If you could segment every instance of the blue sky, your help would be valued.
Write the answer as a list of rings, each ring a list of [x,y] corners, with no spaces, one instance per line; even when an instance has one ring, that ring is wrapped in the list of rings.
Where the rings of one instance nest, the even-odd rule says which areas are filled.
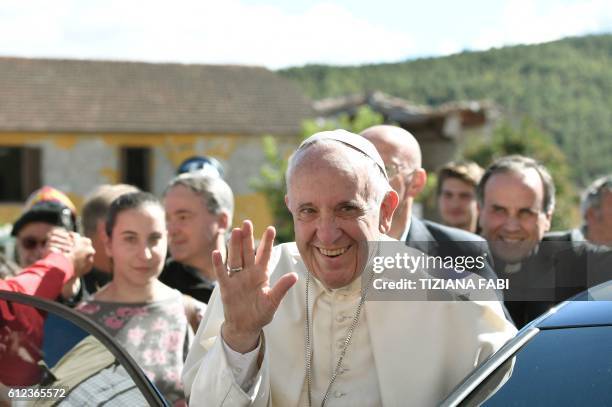
[[[172,1],[134,0],[1,0],[0,5],[0,55],[7,56],[109,59],[167,62],[262,65],[273,69],[310,63],[323,63],[340,65],[400,61],[416,57],[445,55],[466,50],[481,50],[513,44],[545,42],[565,37],[591,33],[612,32],[612,9],[607,0],[580,1],[574,0],[489,0],[440,1],[340,0],[331,1],[305,0],[176,0]]]

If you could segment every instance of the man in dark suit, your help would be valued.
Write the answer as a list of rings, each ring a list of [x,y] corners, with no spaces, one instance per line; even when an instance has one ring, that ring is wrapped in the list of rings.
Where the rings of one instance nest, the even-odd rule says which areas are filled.
[[[505,292],[506,306],[516,324],[520,328],[556,304],[589,287],[609,279],[612,272],[612,257],[609,250],[581,241],[572,240],[572,231],[548,233],[555,205],[555,187],[551,176],[545,167],[531,158],[516,155],[500,158],[486,170],[477,188],[477,197],[480,211],[479,222],[482,232],[492,251],[498,276],[510,279],[510,289]]]
[[[478,235],[459,229],[442,225],[434,222],[420,220],[411,213],[414,199],[424,189],[427,179],[427,173],[421,166],[422,158],[420,146],[412,134],[400,127],[385,125],[376,125],[365,130],[360,134],[374,144],[382,157],[384,161],[390,184],[399,195],[399,203],[393,217],[389,236],[405,242],[409,246],[416,248],[432,256],[452,257],[465,256],[477,257],[482,256],[486,259],[484,268],[475,268],[468,270],[488,279],[497,279],[489,261],[491,257],[486,241]]]

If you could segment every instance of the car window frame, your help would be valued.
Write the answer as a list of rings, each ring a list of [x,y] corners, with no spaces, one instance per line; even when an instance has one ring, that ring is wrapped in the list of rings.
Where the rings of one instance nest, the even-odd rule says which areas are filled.
[[[511,358],[540,332],[540,329],[532,326],[528,326],[523,330],[516,337],[506,344],[490,357],[481,365],[469,375],[449,394],[445,400],[440,403],[440,407],[457,407],[474,391],[478,388],[482,382],[486,379],[497,369]]]
[[[46,312],[54,314],[67,320],[94,337],[102,343],[125,369],[140,391],[150,406],[155,406],[170,407],[170,405],[161,394],[158,389],[154,386],[136,362],[119,343],[95,322],[82,314],[62,304],[45,299],[21,293],[0,290],[0,300],[15,302],[42,310]]]

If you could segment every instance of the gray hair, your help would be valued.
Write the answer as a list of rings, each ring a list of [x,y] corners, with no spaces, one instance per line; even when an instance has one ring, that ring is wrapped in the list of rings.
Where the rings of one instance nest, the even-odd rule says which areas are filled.
[[[209,212],[216,215],[225,212],[228,214],[230,226],[232,221],[234,206],[234,197],[231,188],[224,180],[219,177],[201,174],[197,173],[184,173],[177,176],[170,181],[163,193],[164,197],[171,188],[180,185],[189,189],[202,198],[204,204]]]
[[[137,187],[126,184],[105,184],[99,186],[87,196],[83,205],[81,213],[81,225],[84,236],[91,237],[96,233],[97,225],[100,220],[106,220],[107,215],[112,202],[118,197],[124,194],[141,191]]]
[[[604,176],[597,179],[589,185],[582,195],[581,204],[581,211],[583,219],[585,219],[587,211],[591,208],[601,208],[603,196],[605,192],[612,192],[612,174]]]
[[[487,168],[478,185],[476,190],[478,202],[482,207],[484,204],[484,192],[487,182],[493,175],[501,173],[516,173],[521,174],[530,169],[534,169],[539,175],[543,185],[544,195],[542,209],[547,214],[553,212],[555,207],[555,186],[552,177],[546,168],[539,162],[532,158],[520,155],[510,155],[497,160]]]
[[[316,139],[311,142],[303,143],[290,157],[285,175],[287,191],[289,188],[292,174],[300,164],[305,155],[305,152],[315,145],[319,145],[342,146],[348,154],[352,154],[366,165],[369,181],[366,185],[365,199],[373,201],[377,207],[379,206],[388,192],[392,190],[385,173],[381,170],[380,166],[374,159],[363,152],[343,142],[333,139],[324,138],[322,139]]]

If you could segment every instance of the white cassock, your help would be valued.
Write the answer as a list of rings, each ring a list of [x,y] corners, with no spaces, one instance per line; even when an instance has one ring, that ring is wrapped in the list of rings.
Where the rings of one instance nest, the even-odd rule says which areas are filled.
[[[515,334],[517,330],[506,320],[499,302],[403,301],[366,301],[339,374],[331,389],[326,406],[382,406],[435,406],[473,369]],[[254,361],[256,352],[250,354],[251,368],[240,364],[240,355],[230,350],[220,337],[220,329],[224,319],[222,302],[217,288],[214,292],[185,364],[182,377],[191,406],[308,406],[305,364],[305,288],[307,271],[294,242],[274,247],[271,262],[271,286],[284,273],[297,272],[299,279],[282,301],[271,323],[264,328],[260,369]],[[313,406],[320,406],[360,299],[361,278],[356,279],[350,286],[328,291],[317,279],[311,278],[310,291],[313,359],[311,392]]]

